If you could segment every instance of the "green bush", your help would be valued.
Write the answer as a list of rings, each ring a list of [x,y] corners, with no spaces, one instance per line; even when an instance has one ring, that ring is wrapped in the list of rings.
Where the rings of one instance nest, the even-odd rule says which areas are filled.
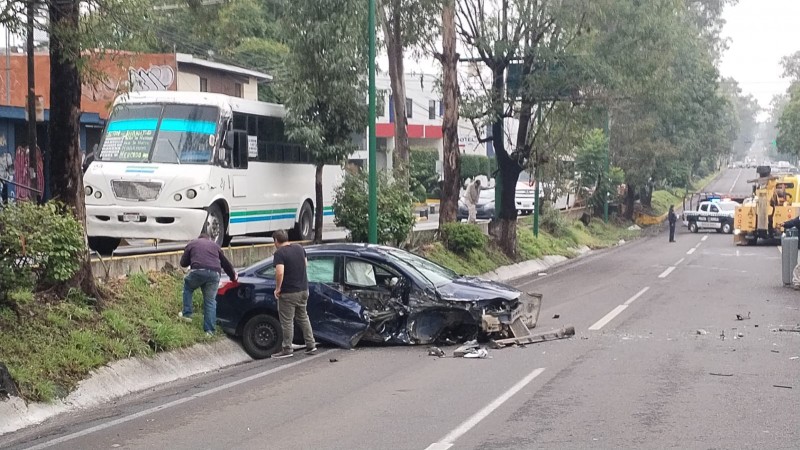
[[[543,229],[555,237],[565,237],[569,232],[570,225],[567,219],[563,216],[559,210],[555,208],[548,202],[542,202],[541,206],[540,223]]]
[[[481,231],[478,227],[471,224],[455,223],[447,223],[442,226],[441,231],[445,245],[448,250],[461,254],[465,254],[472,250],[479,250],[485,248],[488,238]]]
[[[462,183],[468,179],[473,179],[479,175],[484,175],[491,179],[496,169],[496,162],[494,159],[481,155],[460,155],[460,175]]]
[[[84,243],[82,226],[62,204],[52,203],[41,206],[28,202],[20,202],[0,209],[0,301],[8,297],[8,293],[14,290],[48,287],[69,280],[79,268],[80,261],[86,251]]]
[[[436,163],[438,160],[438,150],[431,148],[415,148],[410,150],[410,188],[414,194],[415,200],[422,202],[426,200],[428,193],[432,192],[438,187],[439,181],[439,175],[436,170]]]
[[[393,182],[385,171],[378,174],[378,242],[399,245],[405,241],[415,222],[412,204],[413,200],[411,193],[402,184]],[[343,182],[334,191],[333,209],[336,225],[347,228],[350,232],[351,238],[354,242],[368,242],[368,180],[366,171],[355,174],[347,174]]]

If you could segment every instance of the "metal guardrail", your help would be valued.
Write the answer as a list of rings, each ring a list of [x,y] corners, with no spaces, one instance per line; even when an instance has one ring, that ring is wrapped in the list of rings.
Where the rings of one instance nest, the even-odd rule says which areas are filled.
[[[25,185],[0,177],[0,183],[6,184],[10,184],[15,186],[24,188],[34,192],[38,194],[42,194],[43,192],[37,189],[30,186]]]

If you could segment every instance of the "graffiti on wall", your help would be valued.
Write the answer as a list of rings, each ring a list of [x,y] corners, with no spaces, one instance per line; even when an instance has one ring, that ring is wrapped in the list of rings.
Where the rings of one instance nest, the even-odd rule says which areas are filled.
[[[149,69],[139,68],[129,68],[129,80],[132,91],[164,91],[169,89],[175,80],[175,72],[173,68],[167,65],[151,65]]]

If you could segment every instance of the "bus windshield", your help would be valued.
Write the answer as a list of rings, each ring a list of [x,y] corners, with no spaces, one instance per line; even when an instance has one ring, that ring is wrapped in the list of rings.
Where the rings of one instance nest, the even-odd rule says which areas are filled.
[[[104,161],[169,163],[186,164],[206,164],[212,161],[218,131],[219,112],[216,107],[172,104],[128,104],[118,106],[112,113],[97,159]]]

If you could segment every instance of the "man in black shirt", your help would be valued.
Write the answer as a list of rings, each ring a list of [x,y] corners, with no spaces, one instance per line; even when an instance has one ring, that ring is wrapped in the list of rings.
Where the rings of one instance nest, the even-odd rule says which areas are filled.
[[[198,238],[192,241],[186,246],[180,262],[182,267],[190,267],[190,271],[184,279],[183,302],[183,310],[179,316],[184,320],[191,323],[193,311],[192,298],[194,290],[200,288],[203,294],[204,330],[208,335],[213,335],[216,324],[216,296],[220,279],[220,272],[224,271],[232,281],[237,281],[237,275],[233,266],[225,256],[219,246],[211,240],[208,234],[203,232]]]
[[[306,253],[302,246],[289,243],[287,233],[281,229],[273,233],[273,239],[277,248],[273,258],[275,266],[275,279],[276,283],[275,296],[278,301],[278,309],[283,335],[282,350],[272,355],[272,358],[284,358],[293,356],[292,342],[294,334],[294,323],[296,319],[303,333],[307,354],[314,354],[317,350],[307,310],[307,302],[309,297],[307,273],[306,269],[307,265]]]

